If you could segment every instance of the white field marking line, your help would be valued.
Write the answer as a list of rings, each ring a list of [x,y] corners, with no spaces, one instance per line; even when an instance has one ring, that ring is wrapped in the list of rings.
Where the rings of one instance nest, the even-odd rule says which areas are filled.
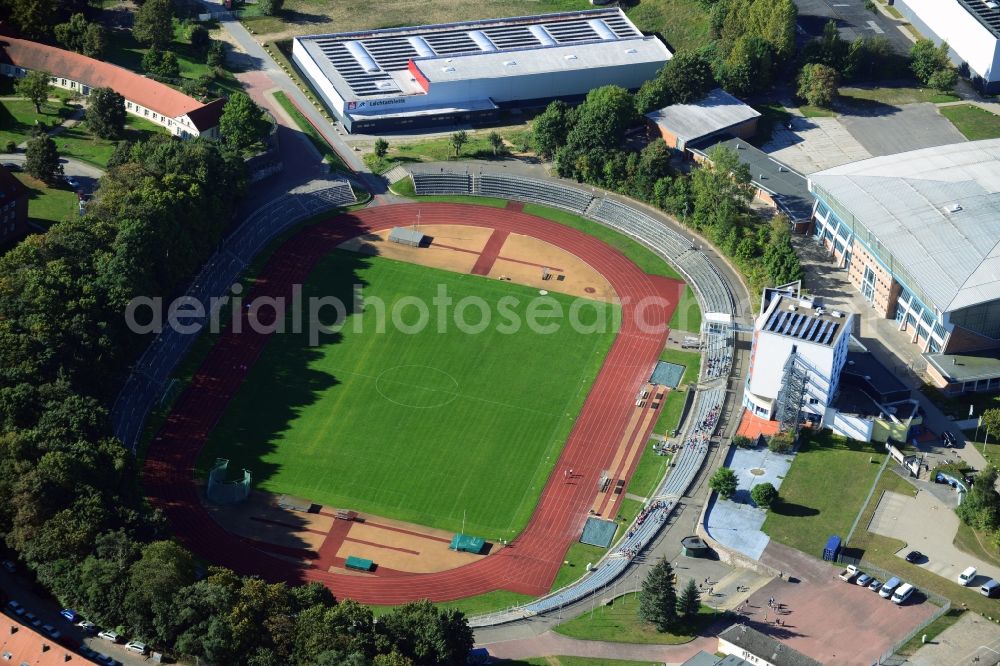
[[[879,27],[875,21],[870,20],[866,22],[870,28],[877,34],[884,34],[884,31]]]

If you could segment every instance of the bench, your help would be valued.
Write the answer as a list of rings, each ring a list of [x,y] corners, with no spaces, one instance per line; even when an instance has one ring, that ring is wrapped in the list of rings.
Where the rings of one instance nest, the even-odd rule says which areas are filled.
[[[374,563],[372,560],[353,556],[346,557],[345,566],[347,568],[362,571],[370,571],[374,567]]]
[[[345,510],[341,509],[336,511],[335,515],[336,519],[348,521],[354,521],[358,517],[358,513],[355,511]]]

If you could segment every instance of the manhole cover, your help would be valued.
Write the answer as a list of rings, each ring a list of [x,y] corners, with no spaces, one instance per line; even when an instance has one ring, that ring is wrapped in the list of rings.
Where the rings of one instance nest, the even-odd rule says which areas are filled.
[[[764,469],[760,468],[752,468],[750,471],[751,474],[755,476],[761,476],[765,474],[766,473]]]

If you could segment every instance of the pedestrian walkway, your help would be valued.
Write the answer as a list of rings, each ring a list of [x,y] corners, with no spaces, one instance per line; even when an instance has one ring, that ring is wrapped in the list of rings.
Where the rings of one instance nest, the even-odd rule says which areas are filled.
[[[691,642],[680,645],[652,645],[580,640],[571,638],[550,631],[534,637],[483,644],[478,647],[487,647],[492,657],[514,660],[551,655],[586,657],[597,659],[609,659],[643,661],[669,663],[682,663],[702,650],[712,654],[718,649],[718,639],[714,637],[697,637]]]

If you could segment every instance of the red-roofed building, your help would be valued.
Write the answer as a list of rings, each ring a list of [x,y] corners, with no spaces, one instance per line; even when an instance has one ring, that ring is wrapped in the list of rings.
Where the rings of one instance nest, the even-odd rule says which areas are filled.
[[[9,663],[15,666],[78,666],[97,663],[74,652],[27,626],[6,615],[0,615],[0,663]]]
[[[22,183],[5,168],[0,165],[0,247],[4,247],[24,237],[28,231],[27,223],[28,215],[28,192]]]
[[[205,104],[169,86],[129,70],[76,53],[51,46],[6,35],[0,35],[0,74],[13,77],[23,77],[28,71],[39,70],[49,72],[52,85],[88,95],[92,88],[108,87],[122,95],[126,101],[126,111],[167,128],[171,134],[184,138],[199,136],[218,138],[218,122],[223,101],[218,100]]]

